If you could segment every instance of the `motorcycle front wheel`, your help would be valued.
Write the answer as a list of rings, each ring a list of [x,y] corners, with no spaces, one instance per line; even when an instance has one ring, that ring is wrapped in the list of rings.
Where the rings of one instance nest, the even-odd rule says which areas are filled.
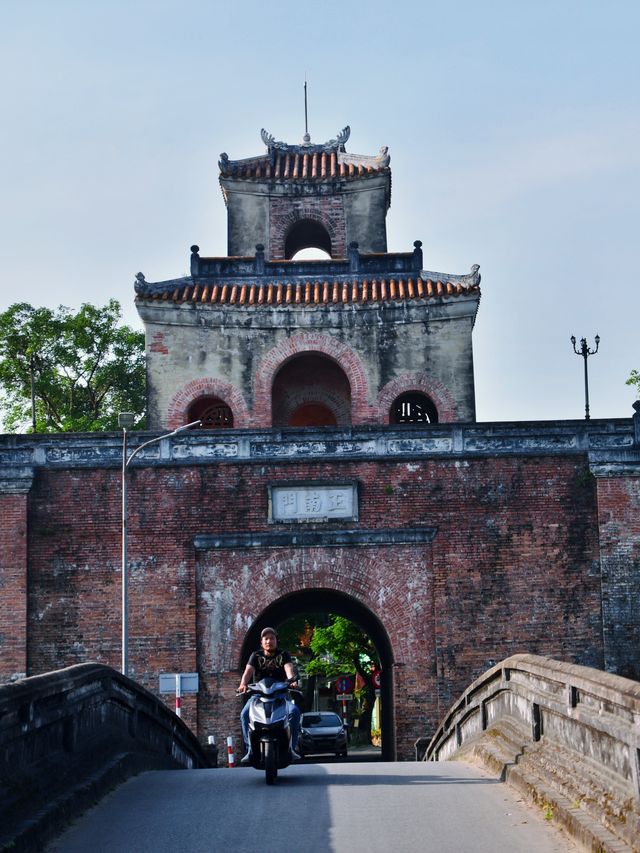
[[[265,741],[264,746],[265,780],[267,785],[273,785],[277,776],[277,765],[276,744],[272,741]]]

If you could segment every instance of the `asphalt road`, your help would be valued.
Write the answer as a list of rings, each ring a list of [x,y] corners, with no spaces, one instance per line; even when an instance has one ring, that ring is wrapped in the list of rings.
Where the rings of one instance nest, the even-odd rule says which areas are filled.
[[[458,762],[428,763],[367,763],[303,763],[280,771],[275,786],[266,786],[263,774],[250,768],[149,772],[128,781],[105,798],[48,848],[48,853],[153,853],[164,851],[247,853],[395,853],[431,851],[438,853],[563,853],[578,849],[535,809],[525,806],[511,789],[475,768]]]

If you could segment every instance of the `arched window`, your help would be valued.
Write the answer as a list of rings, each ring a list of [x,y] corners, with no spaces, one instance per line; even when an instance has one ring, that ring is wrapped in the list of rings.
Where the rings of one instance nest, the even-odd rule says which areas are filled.
[[[308,352],[293,357],[282,366],[274,378],[272,389],[272,425],[276,427],[297,426],[347,426],[351,424],[351,391],[349,381],[342,368],[332,359],[320,353]]]
[[[389,420],[390,424],[403,424],[438,423],[438,413],[435,405],[429,397],[419,392],[408,392],[401,395],[395,399],[391,406]]]
[[[320,222],[310,219],[301,219],[295,223],[289,230],[285,239],[285,258],[289,260],[301,250],[311,248],[319,249],[325,252],[330,256],[332,249],[330,236],[326,228]]]
[[[229,406],[223,401],[218,398],[209,396],[199,398],[193,402],[189,408],[187,416],[187,423],[201,419],[201,428],[207,429],[226,428],[233,428],[233,414]]]

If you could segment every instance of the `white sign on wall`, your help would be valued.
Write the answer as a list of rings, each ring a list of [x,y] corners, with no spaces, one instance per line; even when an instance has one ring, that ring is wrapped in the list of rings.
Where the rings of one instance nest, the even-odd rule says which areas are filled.
[[[269,521],[274,522],[308,521],[323,522],[334,520],[358,520],[357,483],[343,483],[341,484],[330,484],[270,485],[269,490]]]

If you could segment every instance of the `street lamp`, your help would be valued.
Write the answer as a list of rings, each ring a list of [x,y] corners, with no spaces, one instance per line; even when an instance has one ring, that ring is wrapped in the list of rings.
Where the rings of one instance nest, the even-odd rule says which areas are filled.
[[[575,336],[571,336],[571,340],[575,354],[583,356],[584,362],[585,401],[585,420],[590,420],[589,407],[588,374],[587,361],[588,357],[597,353],[599,347],[600,337],[596,333],[595,340],[596,345],[595,350],[589,349],[586,339],[583,337],[580,342],[580,350],[576,349],[576,340]]]
[[[170,432],[149,440],[140,445],[128,455],[127,442],[127,429],[133,426],[136,416],[130,412],[119,413],[118,424],[123,430],[121,489],[122,495],[122,513],[121,520],[122,542],[121,574],[122,580],[122,661],[121,670],[124,675],[128,676],[128,586],[127,553],[128,542],[127,537],[127,481],[126,477],[127,469],[134,456],[148,446],[192,427],[200,425],[200,420],[195,421],[177,428]]]

